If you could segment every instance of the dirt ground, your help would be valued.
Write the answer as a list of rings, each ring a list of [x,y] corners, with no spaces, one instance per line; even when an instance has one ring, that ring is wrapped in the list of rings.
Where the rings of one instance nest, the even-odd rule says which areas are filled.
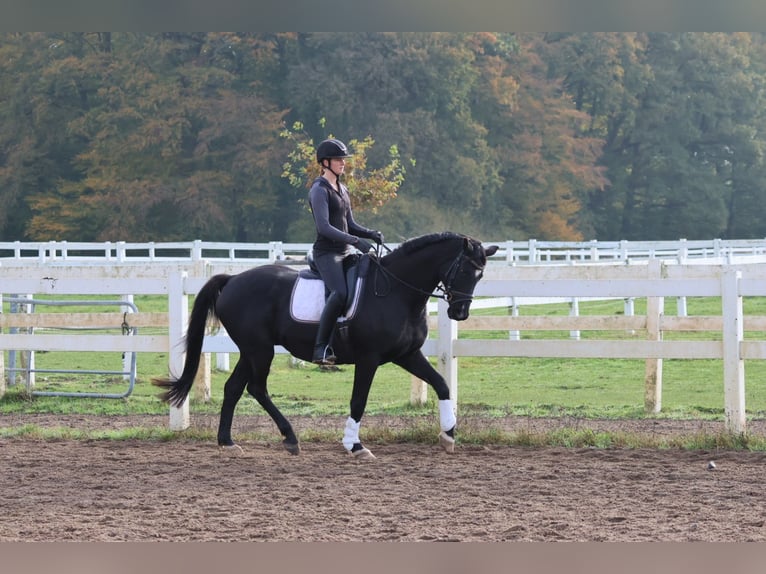
[[[393,444],[368,445],[377,457],[375,461],[354,461],[338,443],[303,443],[300,456],[291,456],[279,446],[271,421],[264,417],[236,417],[233,436],[240,430],[273,429],[275,440],[242,442],[242,456],[223,456],[215,444],[201,441],[130,440],[126,441],[0,439],[0,541],[608,541],[766,541],[766,499],[763,488],[766,453],[633,449],[587,449],[457,446],[454,454],[445,454],[437,445]],[[28,424],[79,429],[111,429],[168,424],[164,417],[114,417],[39,415],[1,415],[0,429]],[[720,431],[719,424],[682,421],[621,421],[619,429],[656,435]],[[572,421],[510,418],[499,423],[508,429],[540,430]],[[292,418],[297,432],[311,428],[337,428],[340,441],[344,419]],[[215,429],[217,418],[192,415],[192,424]],[[392,419],[368,417],[364,426],[406,424]],[[593,430],[604,430],[615,423],[588,421]],[[764,435],[764,423],[749,430]]]

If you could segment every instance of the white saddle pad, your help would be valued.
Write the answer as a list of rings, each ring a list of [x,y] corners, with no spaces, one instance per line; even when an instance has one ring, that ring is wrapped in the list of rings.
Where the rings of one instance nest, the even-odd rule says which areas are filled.
[[[290,305],[290,313],[293,320],[300,322],[318,322],[325,302],[325,286],[322,280],[299,277],[294,285]],[[354,315],[357,308],[361,291],[361,284],[362,280],[357,278],[353,298],[346,312],[338,318],[339,322],[351,319]]]

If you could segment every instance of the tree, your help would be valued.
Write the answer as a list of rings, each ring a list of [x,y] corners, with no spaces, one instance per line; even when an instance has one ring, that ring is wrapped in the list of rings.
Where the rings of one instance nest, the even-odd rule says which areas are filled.
[[[0,46],[0,152],[0,236],[10,240],[27,238],[26,226],[32,213],[27,199],[32,195],[44,194],[55,188],[60,180],[77,176],[71,160],[82,150],[83,142],[70,134],[66,124],[77,115],[88,94],[88,86],[78,84],[59,74],[54,80],[50,70],[65,68],[77,60],[75,53],[82,52],[87,37],[83,34],[16,33],[2,35]]]
[[[681,34],[589,34],[550,38],[561,46],[555,61],[557,70],[566,70],[566,86],[575,94],[578,107],[590,111],[592,129],[604,131],[605,145],[601,163],[607,167],[610,183],[603,191],[590,194],[588,206],[598,238],[629,239],[728,236],[741,211],[739,200],[754,206],[751,196],[761,171],[757,125],[762,125],[762,102],[757,78],[763,75],[754,71],[750,58],[750,34]]]
[[[32,237],[91,232],[85,239],[114,240],[130,236],[136,240],[175,239],[202,236],[211,239],[252,240],[265,233],[270,235],[277,190],[269,185],[279,174],[277,163],[283,152],[277,132],[284,113],[259,92],[256,81],[243,81],[234,73],[246,66],[247,59],[257,57],[247,50],[263,50],[259,43],[238,42],[231,35],[174,35],[170,38],[146,37],[126,37],[127,46],[113,42],[114,49],[107,55],[93,54],[60,62],[48,71],[53,83],[66,79],[70,84],[91,87],[77,115],[67,123],[67,131],[86,144],[74,160],[79,173],[29,201],[35,213],[28,230]],[[80,205],[71,219],[65,205],[74,201]],[[54,223],[47,215],[52,208],[61,214]],[[80,219],[84,217],[97,224],[84,227]],[[222,54],[222,41],[228,51],[231,59]]]
[[[647,47],[647,62],[652,67],[654,81],[644,89],[632,134],[625,142],[629,145],[631,160],[623,222],[624,237],[695,238],[725,235],[732,192],[732,166],[748,163],[752,122],[760,115],[759,101],[748,74],[743,72],[747,65],[742,46],[738,48],[730,35],[686,33],[682,34],[651,34]]]
[[[161,33],[0,33],[0,237],[5,239],[168,240],[195,237],[224,240],[307,239],[312,234],[300,202],[306,194],[296,191],[310,179],[313,150],[301,159],[298,140],[279,136],[301,121],[300,138],[310,148],[330,132],[357,147],[354,199],[368,223],[398,240],[446,228],[489,238],[602,239],[766,236],[766,165],[764,161],[766,50],[763,34],[749,33],[242,33],[219,32]],[[297,169],[298,188],[283,176],[285,161]]]
[[[544,57],[545,49],[540,35],[521,35],[516,38],[520,47],[506,58],[504,75],[511,72],[516,79],[510,84],[517,87],[509,103],[495,111],[494,135],[489,143],[498,155],[503,186],[496,198],[492,213],[500,215],[508,227],[529,237],[556,240],[578,240],[583,238],[584,218],[581,212],[583,199],[590,190],[602,188],[606,182],[602,170],[596,164],[603,141],[584,132],[581,126],[588,125],[588,115],[576,108],[558,80],[550,77]]]

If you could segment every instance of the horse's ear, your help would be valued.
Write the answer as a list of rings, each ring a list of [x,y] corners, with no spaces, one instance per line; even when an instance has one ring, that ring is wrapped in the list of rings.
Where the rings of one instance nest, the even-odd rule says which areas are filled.
[[[487,257],[494,255],[497,251],[499,247],[498,245],[491,245],[493,246],[485,247],[485,253]]]

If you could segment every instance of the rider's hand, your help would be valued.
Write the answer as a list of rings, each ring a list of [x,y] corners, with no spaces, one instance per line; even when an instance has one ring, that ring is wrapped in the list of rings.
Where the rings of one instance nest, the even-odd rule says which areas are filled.
[[[372,235],[372,239],[379,245],[383,244],[384,240],[382,232],[375,230],[377,231],[373,231]]]
[[[359,237],[354,245],[357,249],[363,253],[367,253],[373,248],[372,244],[368,241]]]

